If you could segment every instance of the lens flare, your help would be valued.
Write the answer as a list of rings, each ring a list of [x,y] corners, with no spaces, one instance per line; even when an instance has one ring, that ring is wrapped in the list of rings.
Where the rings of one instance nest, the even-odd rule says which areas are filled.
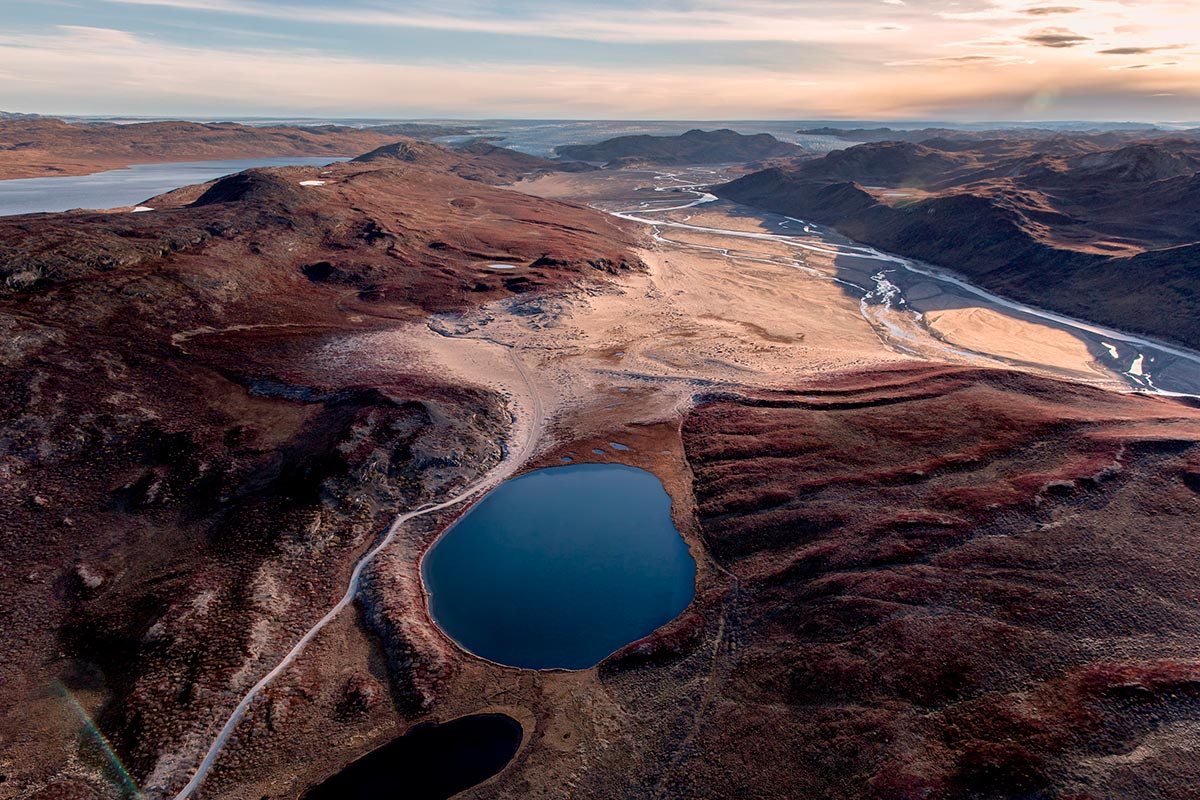
[[[83,730],[99,747],[107,759],[114,773],[119,777],[121,785],[126,795],[136,798],[141,798],[142,794],[134,778],[126,768],[103,733],[95,723],[91,716],[83,706],[77,701],[71,691],[60,682],[56,681],[54,685],[55,692],[61,697],[80,719],[83,725]]]

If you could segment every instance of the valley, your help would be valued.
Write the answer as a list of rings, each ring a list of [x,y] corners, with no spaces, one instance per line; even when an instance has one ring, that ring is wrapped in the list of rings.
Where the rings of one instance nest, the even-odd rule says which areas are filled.
[[[788,206],[774,213],[715,196],[752,169],[744,163],[586,169],[487,147],[461,151],[406,139],[345,163],[252,170],[146,200],[155,213],[85,212],[0,218],[6,347],[4,502],[15,523],[0,547],[11,604],[6,620],[3,797],[297,798],[420,724],[494,718],[515,720],[522,734],[505,767],[468,790],[473,798],[641,797],[952,797],[1144,792],[1198,769],[1188,732],[1197,724],[1192,522],[1200,508],[1200,357],[1185,346],[993,294],[954,273],[839,234],[840,222]],[[670,498],[670,520],[695,564],[694,598],[657,630],[582,669],[521,669],[471,655],[441,630],[430,611],[420,562],[473,501],[505,480],[566,464],[631,466],[654,474]]]

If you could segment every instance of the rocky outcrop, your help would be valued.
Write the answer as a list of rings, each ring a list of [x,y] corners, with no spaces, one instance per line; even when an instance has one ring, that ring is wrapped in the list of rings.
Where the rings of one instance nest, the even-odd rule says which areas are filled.
[[[453,676],[457,661],[447,640],[433,628],[427,614],[417,559],[411,554],[384,553],[374,562],[365,575],[359,601],[366,624],[378,636],[387,655],[394,692],[402,699],[407,713],[418,714],[429,709]]]
[[[484,141],[477,141],[452,149],[417,141],[403,141],[384,146],[353,159],[353,163],[372,164],[378,165],[393,162],[404,164],[418,164],[439,169],[469,180],[492,184],[512,183],[524,176],[555,171],[576,172],[596,169],[584,163],[555,161],[496,146]]]
[[[808,180],[833,181],[851,181],[867,185],[903,186],[921,188],[943,182],[972,161],[969,157],[940,150],[919,144],[896,142],[882,142],[833,151],[824,157],[803,163],[795,169],[798,176]]]

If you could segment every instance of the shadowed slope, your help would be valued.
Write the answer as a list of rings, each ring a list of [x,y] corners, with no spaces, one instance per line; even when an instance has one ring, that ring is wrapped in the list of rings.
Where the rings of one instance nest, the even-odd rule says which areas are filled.
[[[1197,181],[1200,177],[1200,143],[1170,139],[1128,144],[1120,148],[1059,154],[1037,139],[1021,142],[1022,154],[990,147],[988,142],[928,140],[923,144],[884,142],[856,146],[789,169],[766,169],[714,188],[714,194],[740,203],[833,226],[848,237],[894,253],[950,268],[984,287],[1021,301],[1092,321],[1200,348],[1200,295],[1194,290],[1198,271],[1192,250],[1200,237],[1197,221]]]
[[[780,141],[769,134],[744,135],[728,129],[709,131],[694,129],[678,136],[635,135],[618,137],[594,144],[560,146],[555,150],[560,157],[589,162],[639,162],[668,165],[740,163],[772,158],[804,156],[806,152],[802,147]]]

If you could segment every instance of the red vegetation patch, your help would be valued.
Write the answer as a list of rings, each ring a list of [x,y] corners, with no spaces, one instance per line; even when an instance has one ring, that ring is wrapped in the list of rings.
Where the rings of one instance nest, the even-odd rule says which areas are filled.
[[[1184,488],[1200,450],[1200,412],[1181,403],[1100,391],[1009,372],[923,367],[841,377],[803,390],[714,399],[690,415],[683,428],[704,538],[714,556],[741,580],[737,663],[687,768],[732,791],[729,752],[744,748],[747,716],[769,719],[778,759],[744,778],[738,789],[756,796],[919,798],[1088,796],[1100,786],[1114,789],[1096,796],[1146,797],[1184,772],[1200,770],[1200,756],[1173,732],[1200,724],[1200,684],[1194,663],[1179,658],[1200,646],[1200,540],[1194,534],[1200,499]],[[1115,757],[1145,743],[1150,755],[1131,761]]]
[[[706,622],[704,616],[698,608],[692,607],[667,625],[645,638],[622,649],[604,661],[601,666],[602,672],[608,673],[624,671],[647,665],[661,665],[677,659],[695,649],[703,640]]]

